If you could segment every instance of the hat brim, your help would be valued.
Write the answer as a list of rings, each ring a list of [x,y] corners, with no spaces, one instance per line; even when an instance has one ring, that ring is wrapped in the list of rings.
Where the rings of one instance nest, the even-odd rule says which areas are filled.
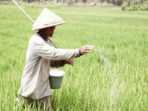
[[[32,30],[35,31],[46,28],[56,26],[61,25],[67,23],[65,22],[60,22],[62,23],[52,24],[53,25],[49,24],[43,26],[39,26],[35,28],[33,26]]]

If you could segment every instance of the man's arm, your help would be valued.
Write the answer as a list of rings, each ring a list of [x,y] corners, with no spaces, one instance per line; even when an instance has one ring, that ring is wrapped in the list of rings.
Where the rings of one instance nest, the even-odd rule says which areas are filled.
[[[54,60],[65,60],[77,57],[81,56],[79,54],[79,49],[65,49],[55,48],[46,43],[42,42],[38,43],[39,42],[35,42],[34,45],[34,50],[36,54],[37,55],[47,59]]]
[[[52,60],[50,65],[52,66],[50,67],[57,67],[55,68],[62,67],[66,64],[72,65],[73,67],[73,63],[72,59],[68,60]]]
[[[85,46],[84,46],[80,49],[65,49],[55,48],[44,42],[40,42],[42,41],[38,42],[34,42],[34,50],[36,54],[37,55],[47,59],[54,60],[68,60],[73,58],[78,57],[86,53],[91,52],[91,51],[93,48],[94,47],[89,45]]]
[[[65,63],[64,60],[52,60],[51,63],[51,67],[57,67],[55,68],[62,67],[66,64]]]

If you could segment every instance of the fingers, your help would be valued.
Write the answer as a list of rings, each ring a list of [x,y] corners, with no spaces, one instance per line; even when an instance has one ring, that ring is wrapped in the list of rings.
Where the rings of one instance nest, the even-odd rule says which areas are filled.
[[[91,50],[95,47],[91,45],[85,45],[87,46],[83,46],[83,48],[81,50],[82,54],[88,53],[92,51]]]
[[[70,60],[70,64],[73,65],[73,60]]]
[[[70,64],[73,66],[73,62],[72,60]]]
[[[85,51],[89,51],[93,49],[93,47],[87,47],[86,46]]]
[[[69,60],[65,60],[65,63],[68,64],[72,65],[73,67],[73,60],[71,59]]]
[[[85,51],[85,53],[90,53],[92,51]]]

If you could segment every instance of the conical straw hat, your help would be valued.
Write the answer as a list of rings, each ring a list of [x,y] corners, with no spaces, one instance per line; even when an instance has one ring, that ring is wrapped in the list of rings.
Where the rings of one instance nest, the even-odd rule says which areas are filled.
[[[33,25],[32,30],[37,30],[49,27],[56,26],[62,24],[66,23],[65,22],[62,18],[55,14],[51,11],[46,8],[43,9],[43,10],[36,20]]]

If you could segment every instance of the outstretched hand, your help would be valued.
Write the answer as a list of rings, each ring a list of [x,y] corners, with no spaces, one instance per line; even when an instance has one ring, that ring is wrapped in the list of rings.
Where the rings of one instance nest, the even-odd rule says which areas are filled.
[[[82,47],[81,49],[81,53],[83,56],[83,54],[91,52],[94,47],[95,46],[90,45],[86,45]],[[73,66],[73,60],[71,59],[63,61],[66,63],[64,64],[68,64]]]
[[[94,47],[95,46],[90,45],[86,45],[82,47],[81,49],[81,53],[83,56],[83,54],[91,52]]]

